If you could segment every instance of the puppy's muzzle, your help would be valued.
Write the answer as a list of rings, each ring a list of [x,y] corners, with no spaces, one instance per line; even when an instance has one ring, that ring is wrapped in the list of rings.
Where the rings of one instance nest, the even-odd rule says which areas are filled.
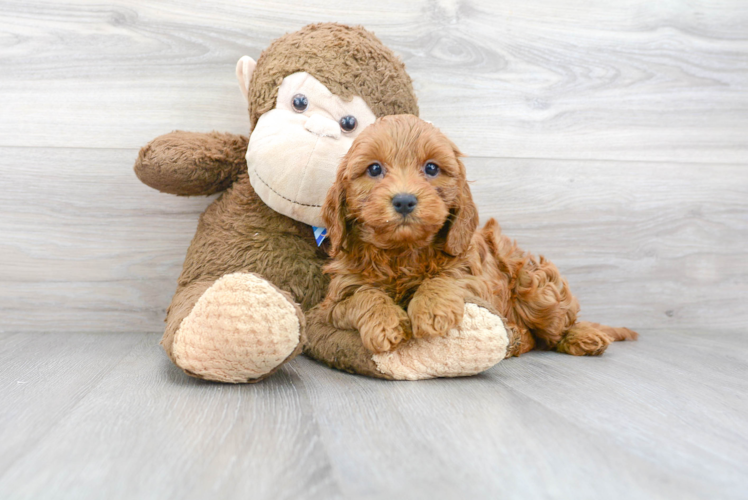
[[[396,212],[402,215],[402,216],[406,216],[412,212],[415,208],[418,202],[417,198],[413,194],[405,193],[399,193],[392,198],[392,204]]]

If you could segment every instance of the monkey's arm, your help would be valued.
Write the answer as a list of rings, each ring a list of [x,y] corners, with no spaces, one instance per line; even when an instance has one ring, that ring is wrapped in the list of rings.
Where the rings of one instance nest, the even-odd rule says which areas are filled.
[[[134,169],[137,176],[145,184],[162,192],[184,196],[209,195],[225,190],[234,182],[241,173],[247,170],[245,155],[249,138],[243,136],[219,132],[203,133],[176,131],[156,138],[140,150]]]

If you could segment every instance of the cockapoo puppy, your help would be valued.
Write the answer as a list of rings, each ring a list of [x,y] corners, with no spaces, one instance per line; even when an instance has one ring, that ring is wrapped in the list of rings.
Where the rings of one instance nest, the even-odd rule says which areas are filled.
[[[336,180],[322,208],[330,241],[331,262],[325,267],[331,278],[328,294],[321,306],[329,322],[339,329],[358,329],[365,347],[375,353],[390,351],[410,337],[442,336],[462,322],[466,297],[476,296],[493,305],[520,337],[519,355],[537,347],[577,355],[601,355],[612,340],[636,340],[635,331],[576,320],[580,306],[554,264],[520,250],[514,241],[502,234],[499,224],[492,218],[477,232],[478,214],[469,189],[459,149],[431,124],[409,114],[383,117],[360,134],[340,164]]]

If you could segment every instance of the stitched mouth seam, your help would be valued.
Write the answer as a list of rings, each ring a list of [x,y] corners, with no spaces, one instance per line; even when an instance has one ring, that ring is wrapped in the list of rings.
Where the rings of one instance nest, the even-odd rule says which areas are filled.
[[[306,204],[300,203],[291,199],[286,197],[278,192],[265,181],[264,181],[255,168],[254,173],[261,182],[269,189],[274,193],[279,196],[285,200],[297,205],[307,207],[321,208],[322,205]]]

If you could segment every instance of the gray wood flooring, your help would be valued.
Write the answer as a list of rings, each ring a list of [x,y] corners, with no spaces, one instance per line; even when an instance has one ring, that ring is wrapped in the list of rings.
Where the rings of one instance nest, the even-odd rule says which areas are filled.
[[[650,1],[436,0],[353,2],[346,0],[0,1],[0,499],[237,498],[591,498],[748,498],[748,366],[748,2],[741,0]],[[478,378],[391,384],[336,372],[302,357],[259,386],[234,387],[191,380],[172,367],[156,344],[197,219],[212,198],[181,198],[160,194],[139,183],[131,171],[139,146],[172,129],[247,133],[248,119],[234,76],[234,63],[244,54],[256,57],[276,36],[322,20],[366,25],[403,58],[415,84],[423,117],[443,129],[466,154],[472,188],[483,219],[494,217],[523,247],[552,259],[569,279],[586,319],[633,327],[643,333],[640,342],[614,345],[602,358],[586,360],[542,352],[506,361]]]
[[[646,331],[639,343],[617,343],[601,358],[579,358],[541,351],[503,362],[481,376],[464,379],[412,382],[384,382],[334,371],[301,357],[270,379],[258,385],[230,386],[190,379],[172,366],[157,346],[158,334],[109,333],[101,334],[0,334],[0,498],[61,499],[197,498],[246,499],[314,498],[429,499],[439,498],[584,499],[742,499],[748,490],[747,345],[742,334],[709,335]]]

